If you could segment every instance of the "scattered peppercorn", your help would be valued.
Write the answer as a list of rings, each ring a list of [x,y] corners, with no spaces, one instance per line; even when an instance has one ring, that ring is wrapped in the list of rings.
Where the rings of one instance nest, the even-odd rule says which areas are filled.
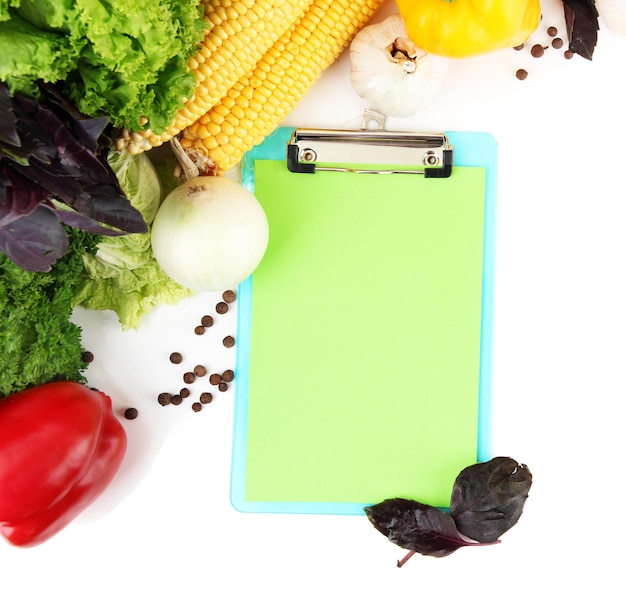
[[[227,383],[233,380],[234,378],[234,372],[231,370],[227,370],[222,373],[222,380]]]
[[[194,412],[198,412],[202,410],[202,404],[199,402],[194,402],[191,407]]]
[[[181,363],[183,359],[182,355],[178,352],[175,352],[171,353],[169,358],[172,363],[175,364],[179,364]]]
[[[206,404],[210,403],[213,399],[213,395],[211,393],[207,392],[203,392],[200,396],[200,401],[202,404]]]
[[[525,69],[521,69],[521,68],[516,71],[516,78],[520,80],[524,80],[527,78],[528,74],[528,73]]]
[[[205,328],[203,325],[199,325],[194,328],[194,333],[197,335],[203,335],[205,332]]]
[[[93,362],[94,358],[94,354],[92,352],[88,351],[84,351],[81,356],[82,361],[86,363],[90,363]]]
[[[218,384],[218,388],[220,392],[224,392],[228,390],[228,385],[227,383],[222,381]]]
[[[214,321],[213,317],[209,315],[204,315],[201,319],[201,325],[205,327],[210,327],[213,325]]]
[[[562,39],[557,37],[558,38],[553,39],[551,43],[552,47],[556,49],[561,49],[563,46],[563,41]]]
[[[194,372],[196,376],[201,377],[205,376],[207,372],[207,370],[205,366],[199,364],[194,367]]]
[[[173,395],[171,398],[171,404],[176,405],[180,405],[183,399],[180,395],[176,394],[178,395]]]
[[[512,48],[517,51],[521,51],[524,47],[524,43],[517,45]]]
[[[190,384],[194,382],[195,380],[195,376],[194,372],[187,372],[183,374],[183,380],[186,384]]]
[[[228,312],[229,308],[228,304],[222,301],[218,303],[217,304],[215,308],[215,309],[218,314],[224,314]]]
[[[179,393],[182,398],[186,398],[189,397],[190,393],[190,391],[188,388],[184,387],[180,389]]]
[[[212,374],[211,374],[209,378],[209,382],[213,385],[217,385],[222,381],[222,377],[220,374],[214,373]]]
[[[550,26],[549,28],[548,26],[547,32],[550,37],[554,37],[557,35],[558,31],[556,27],[552,26]]]
[[[574,53],[573,51],[568,49],[564,53],[564,57],[567,59],[572,59],[574,55]]]
[[[138,414],[138,410],[134,407],[130,407],[125,410],[124,414],[125,418],[131,420],[137,418]]]
[[[536,44],[532,46],[531,51],[531,55],[536,58],[541,58],[544,54],[545,48],[541,45],[540,44]]]
[[[157,399],[159,403],[163,406],[170,404],[172,401],[172,395],[167,392],[163,392],[159,394]]]
[[[235,342],[235,341],[234,337],[229,335],[224,338],[222,342],[223,344],[226,348],[230,348],[234,346]]]
[[[223,301],[227,303],[231,303],[235,301],[236,295],[234,291],[232,290],[226,290],[222,295]]]

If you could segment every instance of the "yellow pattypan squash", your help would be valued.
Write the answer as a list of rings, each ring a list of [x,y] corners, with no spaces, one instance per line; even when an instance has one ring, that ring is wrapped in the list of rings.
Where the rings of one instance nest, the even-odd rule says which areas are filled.
[[[421,50],[450,58],[459,58],[473,56],[509,47],[513,47],[526,41],[536,29],[541,19],[541,11],[540,0],[396,0],[409,37]]]

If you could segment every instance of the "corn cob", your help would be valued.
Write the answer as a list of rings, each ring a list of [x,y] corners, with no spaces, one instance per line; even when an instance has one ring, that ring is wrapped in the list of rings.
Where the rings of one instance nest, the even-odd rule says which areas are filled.
[[[194,96],[183,105],[177,114],[174,122],[160,135],[148,130],[136,132],[124,131],[117,142],[118,150],[126,150],[131,153],[138,153],[160,145],[172,138],[194,122],[220,100],[238,79],[251,69],[275,42],[294,22],[298,20],[310,4],[312,0],[202,0],[204,7],[204,17],[208,30],[201,46],[187,64],[196,76],[196,86]]]
[[[218,171],[225,171],[238,163],[245,152],[260,142],[278,126],[324,71],[349,44],[353,37],[367,22],[383,0],[313,0],[308,10],[297,23],[282,35],[250,72],[238,80],[220,101],[194,123],[185,129],[181,141],[183,147],[197,150],[215,162]]]

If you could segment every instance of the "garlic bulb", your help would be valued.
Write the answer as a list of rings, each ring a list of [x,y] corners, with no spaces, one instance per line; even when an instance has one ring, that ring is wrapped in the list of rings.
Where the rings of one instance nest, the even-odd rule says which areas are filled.
[[[407,117],[416,113],[434,97],[442,85],[449,63],[448,59],[425,52],[417,47],[408,37],[403,20],[399,14],[395,14],[378,23],[366,26],[357,33],[350,46],[351,72],[351,82],[357,93],[369,103],[371,107],[387,116],[400,117]]]
[[[626,35],[626,0],[595,0],[595,6],[600,16],[610,30],[620,35]]]

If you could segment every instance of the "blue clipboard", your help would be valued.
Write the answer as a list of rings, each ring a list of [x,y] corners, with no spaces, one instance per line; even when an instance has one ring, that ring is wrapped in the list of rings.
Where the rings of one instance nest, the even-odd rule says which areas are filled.
[[[398,437],[397,450],[390,447],[386,458],[378,459],[377,451],[389,443],[376,443],[378,414],[388,433],[390,420],[380,413],[392,404],[381,395],[376,401],[385,408],[362,404],[365,387],[356,385],[354,394],[344,384],[339,394],[332,394],[322,380],[312,388],[310,378],[321,371],[316,360],[288,372],[280,364],[307,334],[306,314],[300,310],[296,281],[291,296],[289,273],[281,267],[287,253],[297,258],[298,240],[304,241],[306,221],[316,217],[309,196],[302,195],[320,174],[282,173],[286,168],[286,149],[295,128],[280,128],[244,157],[241,182],[256,195],[268,214],[271,241],[266,256],[255,273],[238,287],[238,351],[231,481],[231,503],[241,512],[363,514],[363,507],[397,495],[441,507],[448,507],[444,485],[436,493],[424,485],[431,483],[449,484],[449,493],[457,473],[469,464],[491,459],[491,384],[497,166],[497,143],[490,134],[479,132],[449,132],[445,133],[454,150],[454,175],[482,173],[480,221],[474,222],[482,236],[478,269],[473,280],[479,326],[474,329],[476,344],[475,379],[469,380],[467,406],[457,423],[468,428],[464,443],[447,452],[445,435],[434,434],[419,447],[420,452],[437,442],[428,455],[434,459],[423,467],[413,461],[411,445],[424,436],[425,425],[436,427],[440,434],[448,424],[440,418],[447,408],[434,411],[428,406],[432,419],[421,418],[423,406],[410,390],[419,388],[419,373],[404,371],[405,380],[390,389],[395,400],[404,397],[393,417],[398,435],[413,431],[408,439]],[[315,224],[323,224],[333,217],[333,207],[349,196],[336,180],[339,196],[326,202]],[[432,184],[453,183],[445,178],[414,182],[423,194],[441,187]],[[356,348],[360,339],[352,324],[345,349]],[[294,191],[289,190],[277,180],[293,174]],[[315,439],[309,429],[312,419],[321,426]],[[349,426],[348,436],[342,441],[340,426]],[[314,325],[323,325],[323,313],[317,312]],[[416,331],[424,334],[424,321],[416,321]],[[319,443],[326,438],[334,441],[327,450]],[[454,354],[451,355],[450,377],[455,377]],[[423,249],[416,256],[416,270],[425,254]],[[463,299],[463,295],[451,291],[449,299]],[[308,258],[306,265],[316,267],[316,258]],[[361,365],[356,374],[366,374],[369,370]],[[336,176],[356,176],[352,173],[327,173]],[[327,407],[327,414],[319,414],[320,404]],[[410,312],[404,318],[409,325],[414,315]],[[456,219],[457,230],[463,228],[464,222]],[[320,240],[328,240],[330,226]],[[301,306],[315,307],[315,300]],[[361,425],[368,434],[358,435]],[[320,402],[307,404],[319,396]],[[429,374],[429,367],[418,372]],[[275,333],[285,338],[278,342]],[[321,454],[329,463],[320,462]]]

